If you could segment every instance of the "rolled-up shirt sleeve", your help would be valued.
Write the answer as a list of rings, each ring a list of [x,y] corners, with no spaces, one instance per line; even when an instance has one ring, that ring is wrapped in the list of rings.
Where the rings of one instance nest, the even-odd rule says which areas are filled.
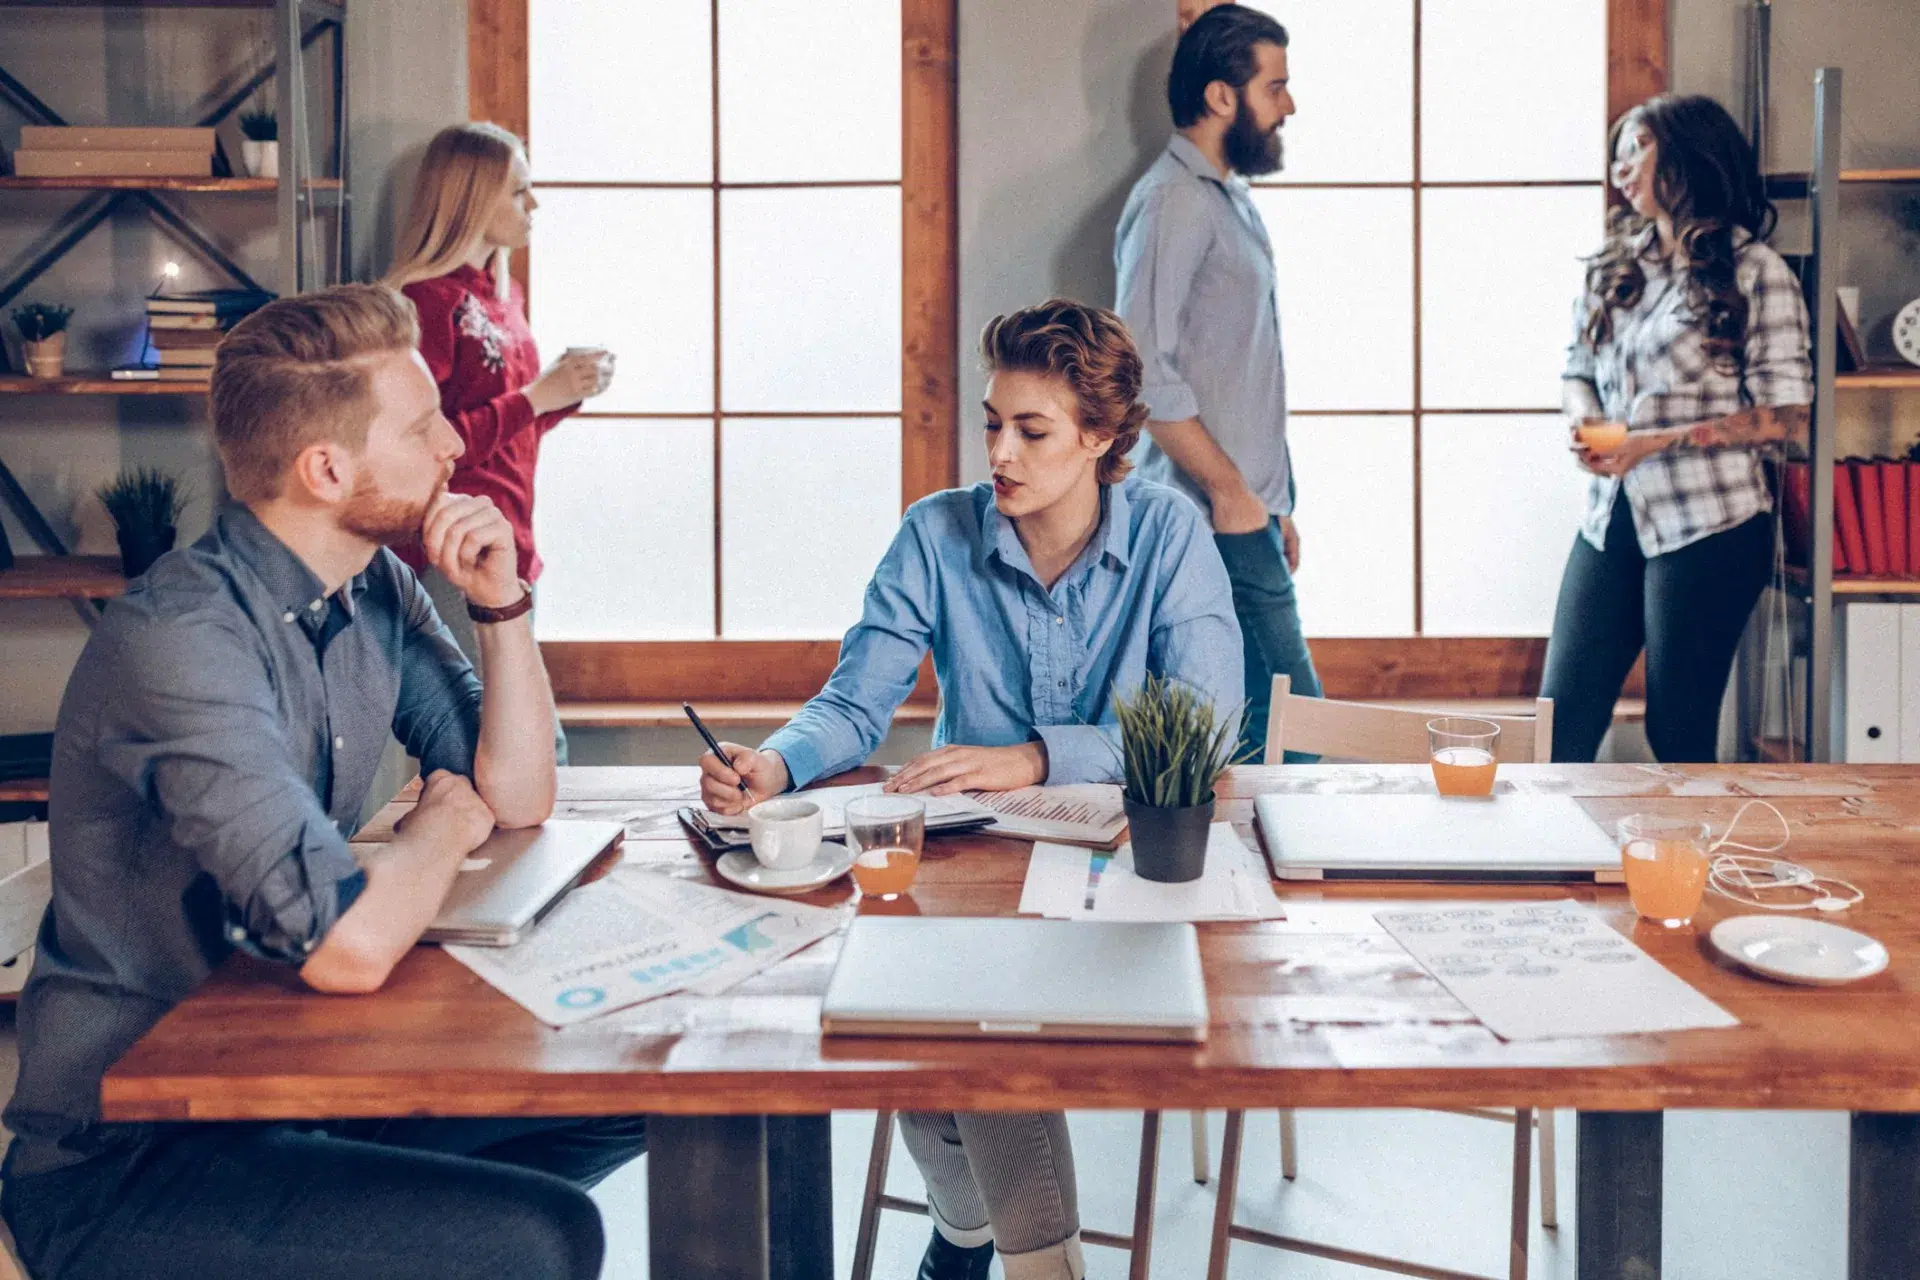
[[[141,795],[155,813],[165,815],[171,840],[194,856],[224,899],[228,942],[265,957],[298,964],[318,945],[364,884],[364,875],[294,758],[282,724],[264,653],[219,619],[190,617],[125,629],[117,638],[116,666],[125,673],[125,693],[104,710],[96,742],[98,760],[114,777]]]
[[[1748,320],[1742,367],[1742,393],[1751,405],[1792,406],[1811,404],[1814,392],[1807,314],[1799,281],[1778,253],[1754,251],[1743,258],[1738,283],[1748,300]]]
[[[1211,241],[1208,221],[1202,210],[1182,208],[1182,202],[1198,201],[1207,193],[1185,185],[1169,185],[1154,192],[1121,226],[1116,240],[1117,310],[1131,332],[1145,368],[1140,398],[1155,421],[1176,422],[1199,417],[1199,400],[1178,366],[1177,347],[1188,298]]]
[[[1586,339],[1585,334],[1595,303],[1590,294],[1583,290],[1573,306],[1572,334],[1562,375],[1562,380],[1583,381],[1593,385],[1596,377],[1596,352]]]
[[[825,687],[788,723],[762,743],[762,749],[778,751],[786,763],[794,788],[862,764],[883,741],[895,712],[914,688],[920,663],[931,647],[934,627],[934,558],[926,544],[923,523],[911,509],[866,589],[862,618],[845,635],[837,664]]]
[[[481,728],[482,684],[471,663],[456,644],[434,606],[428,592],[411,569],[394,557],[392,563],[400,593],[405,626],[401,655],[401,682],[392,729],[409,754],[418,759],[423,776],[443,769],[472,778]]]

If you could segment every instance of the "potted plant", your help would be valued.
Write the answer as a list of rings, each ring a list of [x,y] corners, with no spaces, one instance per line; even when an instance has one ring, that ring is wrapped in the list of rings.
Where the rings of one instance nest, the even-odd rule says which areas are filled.
[[[243,138],[241,146],[243,163],[251,176],[277,178],[279,174],[277,118],[272,110],[256,108],[242,113],[238,119]]]
[[[13,319],[23,338],[26,366],[30,376],[38,378],[57,378],[63,375],[67,326],[73,313],[70,307],[57,304],[31,303],[15,309]]]
[[[1115,698],[1115,711],[1120,729],[1125,779],[1123,805],[1128,818],[1135,873],[1145,879],[1164,882],[1192,881],[1203,873],[1215,797],[1214,785],[1222,772],[1240,758],[1235,754],[1243,708],[1221,717],[1207,694],[1184,682],[1149,675],[1132,699]]]
[[[145,572],[159,557],[173,547],[177,536],[177,522],[185,506],[185,496],[176,478],[155,468],[127,469],[97,494],[115,523],[124,574],[131,579]]]

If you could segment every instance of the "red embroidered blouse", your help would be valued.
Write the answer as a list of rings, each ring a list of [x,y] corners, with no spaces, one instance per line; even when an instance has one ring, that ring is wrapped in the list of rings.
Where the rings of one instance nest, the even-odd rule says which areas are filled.
[[[402,291],[416,304],[421,330],[420,351],[440,388],[442,410],[466,444],[466,453],[458,460],[449,488],[458,493],[491,497],[512,526],[522,577],[536,581],[542,567],[533,545],[534,474],[542,436],[580,408],[576,405],[537,417],[522,390],[538,378],[542,366],[526,317],[525,299],[516,281],[505,299],[496,298],[489,273],[464,265],[446,275],[405,285]],[[394,550],[418,571],[425,562],[418,542]]]

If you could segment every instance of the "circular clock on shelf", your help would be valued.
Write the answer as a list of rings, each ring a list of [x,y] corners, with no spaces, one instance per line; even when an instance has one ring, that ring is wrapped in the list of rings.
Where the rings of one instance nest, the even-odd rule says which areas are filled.
[[[1916,298],[1904,306],[1893,321],[1892,334],[1895,345],[1900,355],[1910,363],[1920,366],[1920,298]]]

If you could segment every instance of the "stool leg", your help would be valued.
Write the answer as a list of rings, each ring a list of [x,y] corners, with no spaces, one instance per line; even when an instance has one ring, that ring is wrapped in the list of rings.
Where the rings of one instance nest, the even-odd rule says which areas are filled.
[[[1512,1154],[1512,1204],[1510,1226],[1510,1247],[1509,1280],[1527,1280],[1530,1231],[1530,1177],[1532,1161],[1534,1113],[1528,1108],[1518,1108],[1515,1113],[1514,1136]]]
[[[1290,1181],[1297,1178],[1298,1164],[1296,1114],[1292,1109],[1282,1109],[1279,1113],[1279,1119],[1281,1154],[1281,1169],[1283,1178]]]
[[[1191,1139],[1194,1182],[1205,1186],[1211,1175],[1211,1164],[1207,1126],[1207,1112],[1199,1110],[1190,1111]]]
[[[1231,1241],[1230,1232],[1232,1226],[1236,1195],[1244,1112],[1229,1110],[1226,1115],[1221,1166],[1216,1191],[1217,1200],[1206,1280],[1225,1280]]]
[[[873,1266],[881,1197],[884,1193],[892,1148],[893,1112],[880,1110],[875,1117],[875,1126],[868,1171],[857,1231],[851,1280],[870,1280]]]
[[[1542,1228],[1557,1229],[1557,1163],[1555,1113],[1552,1108],[1537,1111],[1538,1137],[1539,1180],[1541,1201],[1540,1217]]]
[[[1136,1204],[1131,1239],[1129,1280],[1148,1280],[1151,1260],[1155,1209],[1161,1113],[1148,1110],[1143,1117],[1136,1194]]]

